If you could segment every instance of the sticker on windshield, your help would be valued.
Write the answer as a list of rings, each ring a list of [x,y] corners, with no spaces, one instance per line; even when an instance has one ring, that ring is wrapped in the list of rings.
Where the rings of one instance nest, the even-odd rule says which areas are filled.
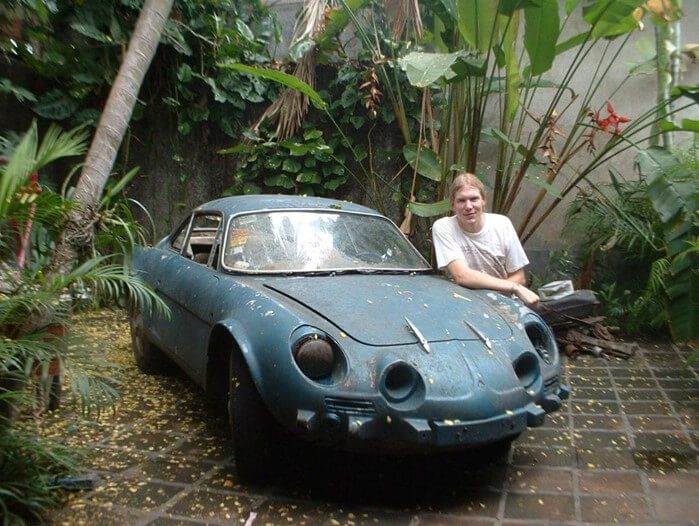
[[[245,245],[247,243],[248,237],[252,230],[246,229],[239,229],[233,231],[230,238],[229,247],[237,247]]]

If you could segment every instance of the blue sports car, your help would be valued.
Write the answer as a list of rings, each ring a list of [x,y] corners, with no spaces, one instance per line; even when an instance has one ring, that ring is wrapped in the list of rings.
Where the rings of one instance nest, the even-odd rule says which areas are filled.
[[[255,195],[218,199],[198,207],[174,232],[151,248],[137,250],[133,264],[170,307],[170,317],[138,310],[131,312],[131,330],[135,360],[143,372],[156,373],[170,357],[219,404],[227,407],[239,476],[253,480],[279,446],[292,436],[341,449],[399,453],[462,449],[494,443],[507,444],[527,427],[541,426],[547,413],[557,410],[570,391],[559,383],[559,354],[552,334],[540,316],[518,302],[491,291],[465,289],[435,274],[431,267],[391,221],[374,210],[348,202],[312,197]]]

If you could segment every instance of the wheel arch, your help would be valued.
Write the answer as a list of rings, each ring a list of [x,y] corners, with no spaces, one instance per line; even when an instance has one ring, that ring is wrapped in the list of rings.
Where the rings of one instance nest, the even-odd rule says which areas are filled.
[[[215,325],[211,331],[207,348],[207,355],[205,385],[205,392],[214,400],[224,400],[228,392],[228,359],[230,352],[235,352],[247,366],[255,384],[259,386],[259,365],[251,350],[251,344],[243,329],[233,321],[227,320]]]

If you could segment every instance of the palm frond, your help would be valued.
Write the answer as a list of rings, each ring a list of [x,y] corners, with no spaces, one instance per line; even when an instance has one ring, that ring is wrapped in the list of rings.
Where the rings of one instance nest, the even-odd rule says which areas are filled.
[[[22,223],[30,220],[38,223],[42,223],[49,226],[55,226],[59,225],[73,206],[71,202],[64,199],[59,195],[51,191],[42,191],[41,193],[33,194],[30,199],[13,199],[9,205],[7,212],[14,222]]]
[[[325,13],[329,3],[327,0],[306,0],[296,19],[291,41],[291,45],[307,38],[312,38],[317,32],[321,30],[324,24]]]
[[[649,294],[654,295],[664,292],[667,277],[670,270],[670,260],[665,257],[656,260],[652,263],[646,288]]]
[[[113,197],[119,194],[133,179],[138,173],[141,167],[135,167],[118,180],[117,182],[109,187],[100,201],[99,207],[102,208],[109,205]]]
[[[18,339],[3,339],[0,343],[0,371],[7,373],[18,374],[25,378],[30,377],[36,365],[50,361],[55,355],[54,344],[42,337],[37,337],[25,336]]]
[[[155,244],[156,234],[155,221],[153,221],[153,217],[145,206],[135,199],[129,198],[125,200],[127,204],[128,203],[139,208],[148,221],[150,228],[148,233],[150,236],[150,240],[147,239],[144,233],[145,228],[139,228],[139,238],[142,244],[146,245],[150,242]],[[131,215],[130,218],[134,218],[133,214],[130,207],[126,206],[126,207]]]
[[[309,100],[307,96],[297,90],[290,88],[285,88],[274,103],[272,103],[253,126],[253,130],[257,130],[266,119],[272,122],[277,121],[275,136],[280,141],[291,137],[301,126],[302,121],[308,110]],[[315,67],[316,61],[314,53],[306,53],[299,61],[294,70],[293,75],[313,88],[315,87]]]
[[[9,162],[2,170],[2,178],[0,182],[0,221],[4,220],[18,188],[25,183],[31,174],[38,171],[49,163],[60,158],[79,155],[86,151],[88,133],[83,125],[68,131],[63,131],[55,125],[50,126],[39,146],[37,126],[35,120],[13,152]]]
[[[120,395],[117,388],[120,383],[117,365],[104,359],[84,342],[72,339],[62,356],[62,364],[67,378],[69,378],[70,392],[78,400],[83,413],[87,415],[98,414],[106,408],[114,406]]]
[[[38,140],[38,135],[36,123],[34,122],[15,149],[7,165],[0,169],[1,176],[0,181],[0,221],[4,221],[7,216],[8,209],[18,188],[27,180],[33,171],[35,157]]]
[[[58,306],[55,292],[38,288],[37,284],[32,282],[28,283],[25,282],[22,289],[16,293],[10,296],[3,297],[0,302],[0,326],[4,328],[10,326],[23,324],[30,315],[47,312],[55,312]],[[41,279],[40,275],[37,279]]]
[[[51,125],[44,135],[44,137],[36,154],[33,171],[37,171],[52,162],[60,158],[76,156],[84,154],[87,150],[87,140],[89,136],[89,132],[85,125],[81,125],[65,132],[55,125]]]
[[[165,317],[169,316],[169,309],[163,300],[156,294],[154,290],[129,268],[121,264],[107,263],[111,258],[110,256],[103,256],[89,259],[67,275],[54,277],[50,287],[53,290],[61,290],[70,287],[85,288],[94,292],[96,298],[102,298],[110,300],[116,300],[124,294],[128,296],[130,302],[147,312],[154,308],[157,314]]]
[[[662,250],[662,237],[659,218],[646,197],[647,186],[641,181],[615,183],[602,188],[592,184],[594,193],[581,192],[576,198],[569,211],[565,232],[584,236],[590,247],[607,249],[618,248],[631,258],[642,260],[650,256],[656,258]]]

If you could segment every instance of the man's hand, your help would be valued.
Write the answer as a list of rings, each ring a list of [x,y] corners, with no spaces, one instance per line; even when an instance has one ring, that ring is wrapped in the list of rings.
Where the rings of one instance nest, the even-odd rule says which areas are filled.
[[[509,275],[507,279],[500,278],[469,268],[464,260],[457,259],[449,263],[447,267],[455,282],[460,285],[468,288],[479,289],[489,289],[494,290],[506,295],[510,295],[514,294],[526,305],[531,307],[536,305],[540,300],[538,295],[522,284],[527,281],[522,269]]]
[[[524,304],[530,307],[534,307],[539,303],[540,297],[535,293],[529,289],[520,284],[515,283],[512,289],[512,293],[516,295]]]

